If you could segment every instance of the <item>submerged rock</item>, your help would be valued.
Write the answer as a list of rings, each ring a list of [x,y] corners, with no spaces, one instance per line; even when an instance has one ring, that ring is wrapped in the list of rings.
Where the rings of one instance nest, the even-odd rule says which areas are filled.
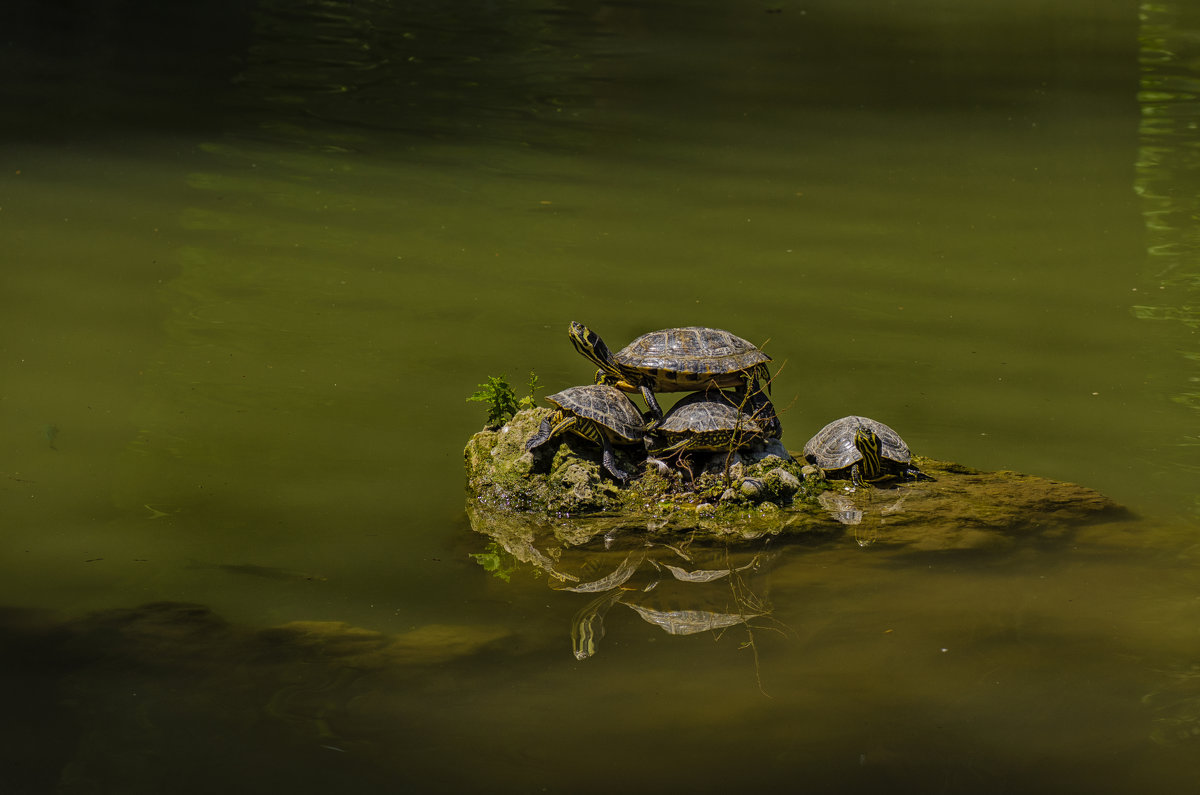
[[[889,486],[854,489],[843,488],[820,495],[826,517],[845,526],[862,546],[874,544],[915,549],[946,549],[989,548],[1009,544],[1020,537],[1057,538],[1080,526],[1128,517],[1128,510],[1097,492],[1084,486],[1008,471],[987,472],[948,462],[914,456],[914,463],[935,480],[896,483]]]
[[[648,458],[637,447],[614,448],[621,468],[638,475],[623,487],[602,472],[600,447],[571,435],[532,454],[524,448],[550,410],[529,408],[498,429],[486,429],[474,435],[465,448],[469,515],[473,529],[500,541],[513,556],[554,574],[552,549],[586,544],[616,532],[636,532],[654,540],[686,534],[693,540],[744,542],[775,536],[829,536],[851,532],[860,545],[882,544],[923,549],[971,548],[1001,544],[1024,534],[1052,537],[1076,526],[1125,516],[1124,508],[1087,487],[1011,472],[987,472],[918,456],[913,460],[933,481],[903,482],[853,488],[843,482],[826,482],[816,468],[799,463],[777,440],[728,453],[697,454],[684,469]]]

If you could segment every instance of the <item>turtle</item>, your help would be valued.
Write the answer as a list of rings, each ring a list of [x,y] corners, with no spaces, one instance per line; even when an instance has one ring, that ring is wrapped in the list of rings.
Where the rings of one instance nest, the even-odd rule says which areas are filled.
[[[656,423],[662,420],[663,412],[654,396],[654,392],[674,392],[713,388],[736,387],[739,402],[745,394],[758,388],[756,381],[765,382],[769,392],[771,377],[767,365],[771,358],[750,342],[725,330],[705,327],[683,327],[663,329],[642,335],[614,355],[600,337],[582,324],[572,321],[567,329],[572,342],[581,354],[599,366],[595,382],[608,384],[629,393],[640,391]]]
[[[806,460],[822,469],[827,479],[849,478],[855,486],[892,477],[908,480],[933,480],[913,465],[910,450],[899,434],[887,425],[869,418],[851,415],[836,420],[826,425],[805,444],[804,453]]]
[[[525,450],[533,450],[567,430],[599,444],[603,449],[603,468],[620,482],[626,482],[630,475],[619,468],[611,444],[633,445],[642,443],[645,425],[642,415],[627,395],[612,386],[601,384],[569,387],[545,399],[556,407],[553,414],[542,422],[537,433],[526,442]]]
[[[777,438],[779,434],[778,420],[771,408],[768,416],[763,416],[770,403],[760,391],[756,391],[742,408],[733,395],[719,390],[692,393],[680,400],[666,415],[647,438],[647,447],[650,452],[660,455],[691,450],[720,451],[735,447],[743,447],[750,441],[760,438]],[[656,443],[661,439],[665,444],[661,446]]]

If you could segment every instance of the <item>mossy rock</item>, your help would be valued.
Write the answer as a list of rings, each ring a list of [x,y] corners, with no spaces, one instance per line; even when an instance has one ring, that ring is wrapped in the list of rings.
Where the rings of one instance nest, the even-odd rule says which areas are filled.
[[[524,450],[526,441],[535,435],[543,419],[552,414],[547,408],[523,410],[501,428],[486,428],[473,436],[464,450],[469,493],[483,506],[554,516],[574,516],[607,513],[658,518],[686,510],[696,513],[712,513],[708,506],[743,509],[771,502],[776,506],[815,498],[826,487],[823,481],[805,480],[801,467],[777,440],[731,453],[701,453],[691,457],[691,472],[647,463],[645,452],[639,448],[613,447],[620,467],[639,474],[623,486],[603,472],[600,447],[570,433],[532,452]]]
[[[777,441],[729,454],[696,455],[690,477],[676,469],[648,466],[642,450],[615,448],[619,464],[628,471],[642,473],[623,486],[602,472],[599,447],[571,434],[531,453],[523,448],[550,410],[538,408],[519,412],[504,426],[475,433],[465,448],[469,516],[474,529],[496,539],[518,558],[545,568],[547,541],[555,547],[585,545],[616,533],[638,532],[650,539],[682,538],[737,543],[777,536],[818,538],[851,533],[860,545],[877,544],[923,549],[981,548],[1010,543],[1020,536],[1056,537],[1079,525],[1124,517],[1126,509],[1087,487],[1013,472],[984,472],[957,464],[916,456],[913,461],[935,480],[850,489],[843,482],[826,482],[813,467],[805,467]]]
[[[934,480],[852,490],[840,489],[823,495],[821,501],[828,517],[842,524],[862,546],[872,544],[913,549],[980,549],[1011,545],[1021,538],[1059,539],[1080,526],[1129,517],[1128,510],[1101,494],[1085,486],[1009,471],[982,471],[954,463],[914,455],[914,463]]]

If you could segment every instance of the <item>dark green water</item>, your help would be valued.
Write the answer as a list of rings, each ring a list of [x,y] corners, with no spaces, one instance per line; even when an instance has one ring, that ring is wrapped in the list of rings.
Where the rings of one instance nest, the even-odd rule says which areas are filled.
[[[888,2],[855,3],[272,3],[177,8],[104,4],[72,14],[27,2],[4,12],[0,204],[1,635],[0,793],[492,791],[707,791],[803,784],[816,791],[1029,792],[1180,791],[1200,775],[1199,387],[1197,14],[1186,4]],[[882,418],[927,455],[1086,484],[1129,506],[1134,518],[987,552],[895,554],[849,537],[782,547],[752,585],[773,611],[753,629],[673,637],[615,605],[595,657],[573,659],[570,622],[589,597],[552,590],[527,570],[493,578],[469,556],[485,550],[463,513],[462,446],[484,417],[466,398],[488,374],[537,372],[550,391],[588,380],[591,370],[565,338],[574,318],[618,344],[662,326],[709,324],[763,343],[781,367],[773,389],[793,451],[828,420],[851,412]]]

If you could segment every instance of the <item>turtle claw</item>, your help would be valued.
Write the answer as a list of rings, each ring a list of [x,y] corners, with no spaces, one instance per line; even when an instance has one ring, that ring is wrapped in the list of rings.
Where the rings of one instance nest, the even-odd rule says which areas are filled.
[[[552,434],[552,428],[551,417],[543,420],[539,428],[538,432],[525,443],[525,450],[530,451],[548,441]]]
[[[611,448],[606,445],[602,457],[603,468],[611,475],[623,484],[628,482],[630,476],[618,466],[614,455]]]
[[[861,474],[859,464],[855,463],[852,467],[850,473],[850,479],[853,487],[857,489],[863,486],[864,484]]]
[[[936,482],[936,479],[913,467],[904,471],[903,476],[906,481],[925,481]]]

